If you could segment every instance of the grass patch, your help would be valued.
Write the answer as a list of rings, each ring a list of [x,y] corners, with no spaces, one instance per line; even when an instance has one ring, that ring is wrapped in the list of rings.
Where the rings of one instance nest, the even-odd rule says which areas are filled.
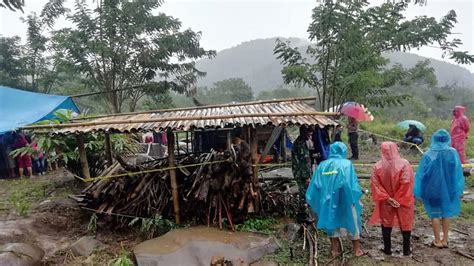
[[[470,188],[474,188],[474,175],[469,175],[471,176],[467,176],[465,182],[465,187]]]
[[[462,202],[461,207],[461,215],[462,219],[463,219],[470,223],[474,223],[474,202]]]
[[[45,199],[48,195],[48,191],[52,189],[54,185],[50,183],[40,182],[36,182],[30,179],[21,179],[17,180],[14,180],[6,184],[7,201],[4,208],[11,211],[12,210],[17,214],[23,216],[27,215],[30,209],[33,204]]]
[[[242,224],[240,224],[236,225],[236,231],[251,232],[258,232],[262,233],[271,234],[275,233],[276,229],[276,226],[278,222],[275,218],[271,217],[259,217],[247,220]]]

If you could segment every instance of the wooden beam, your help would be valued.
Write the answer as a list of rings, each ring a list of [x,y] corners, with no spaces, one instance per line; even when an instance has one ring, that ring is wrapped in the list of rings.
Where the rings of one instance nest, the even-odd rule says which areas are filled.
[[[111,139],[110,137],[110,133],[106,132],[105,135],[105,148],[106,154],[107,164],[109,167],[112,166],[113,162],[112,147]]]
[[[79,152],[80,157],[81,171],[82,169],[83,178],[91,178],[90,173],[87,158],[87,156],[85,148],[84,139],[82,134],[78,134],[80,135],[76,135],[76,140]]]
[[[68,128],[81,127],[94,126],[105,125],[128,124],[153,123],[158,122],[180,121],[201,120],[209,120],[230,119],[258,117],[284,117],[307,116],[335,116],[340,113],[318,112],[289,112],[287,113],[252,113],[236,114],[226,115],[194,116],[160,117],[162,118],[146,119],[130,119],[110,120],[106,120],[78,123],[51,124],[45,125],[33,125],[21,127],[21,129],[53,129]]]
[[[173,207],[174,212],[175,216],[175,220],[176,224],[180,224],[181,223],[180,218],[180,210],[179,197],[178,186],[176,176],[176,169],[173,168],[176,167],[175,150],[175,137],[174,132],[170,129],[167,130],[168,152],[168,161],[169,165],[172,169],[169,170],[170,176],[170,182],[172,191]]]

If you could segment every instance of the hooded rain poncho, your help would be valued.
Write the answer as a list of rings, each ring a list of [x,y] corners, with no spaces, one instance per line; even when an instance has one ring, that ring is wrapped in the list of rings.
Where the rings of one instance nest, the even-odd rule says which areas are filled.
[[[456,106],[451,128],[451,137],[452,139],[451,146],[456,149],[460,157],[462,163],[466,163],[465,144],[470,128],[470,123],[468,118],[464,115],[466,108],[462,106]]]
[[[317,228],[326,231],[330,236],[338,229],[343,228],[350,232],[354,236],[361,231],[361,223],[360,218],[362,211],[362,206],[359,200],[362,194],[355,171],[351,161],[346,159],[347,147],[341,142],[336,142],[330,145],[330,151],[329,158],[321,163],[317,168],[313,176],[306,193],[306,200],[318,218]]]
[[[397,145],[392,142],[383,142],[381,145],[381,160],[377,162],[373,168],[371,179],[371,191],[372,197],[375,203],[375,208],[369,223],[373,225],[382,225],[386,227],[392,227],[396,226],[400,227],[402,231],[412,231],[414,216],[414,200],[413,191],[414,173],[410,163],[406,160],[400,157]],[[392,207],[387,201],[391,197],[400,204],[399,208]]]
[[[451,140],[449,134],[445,129],[440,129],[433,135],[430,148],[423,156],[418,168],[415,178],[414,193],[415,197],[422,199],[426,210],[430,219],[437,218],[448,218],[460,215],[460,198],[463,192],[464,184],[464,178],[461,164],[458,153],[450,145]]]

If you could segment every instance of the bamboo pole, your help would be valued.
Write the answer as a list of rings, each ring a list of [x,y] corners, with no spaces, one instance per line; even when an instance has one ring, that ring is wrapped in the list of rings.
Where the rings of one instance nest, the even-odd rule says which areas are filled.
[[[258,143],[258,139],[257,130],[255,127],[251,127],[250,130],[250,142],[251,158],[253,171],[252,172],[252,184],[255,189],[255,192],[257,192],[257,196],[255,199],[255,212],[257,213],[259,212],[260,202],[259,194],[258,169],[257,163]]]
[[[172,191],[173,207],[175,216],[175,220],[176,224],[180,224],[181,223],[180,218],[180,210],[179,199],[178,186],[176,176],[176,168],[175,170],[176,165],[175,154],[174,155],[175,149],[175,137],[174,132],[170,129],[167,130],[168,152],[168,159],[169,167],[174,167],[169,170],[170,176],[170,182]]]
[[[87,158],[87,156],[85,148],[84,139],[82,134],[80,134],[76,136],[76,140],[79,152],[80,157],[80,161],[82,173],[84,178],[91,178],[90,173]]]
[[[110,133],[106,132],[105,135],[105,146],[106,154],[107,164],[109,167],[113,164],[112,147],[110,136]]]
[[[252,113],[240,114],[222,115],[200,116],[188,116],[172,117],[149,119],[137,119],[115,120],[77,123],[54,124],[44,125],[33,125],[21,127],[21,129],[58,129],[65,128],[84,127],[104,125],[127,124],[153,123],[160,122],[180,121],[199,120],[209,120],[228,119],[259,117],[280,117],[313,116],[335,116],[340,113],[328,112],[290,112],[288,113]]]
[[[279,99],[260,101],[255,101],[239,103],[234,103],[220,104],[210,105],[191,107],[177,108],[173,108],[157,110],[153,110],[137,112],[129,112],[114,114],[103,115],[99,115],[91,117],[84,117],[73,119],[74,120],[80,120],[98,118],[109,117],[124,116],[128,115],[145,114],[157,113],[170,112],[182,111],[193,110],[197,110],[211,108],[233,107],[250,105],[261,104],[275,103],[284,102],[307,101],[311,101],[316,100],[316,97],[301,97],[297,98],[293,98]]]

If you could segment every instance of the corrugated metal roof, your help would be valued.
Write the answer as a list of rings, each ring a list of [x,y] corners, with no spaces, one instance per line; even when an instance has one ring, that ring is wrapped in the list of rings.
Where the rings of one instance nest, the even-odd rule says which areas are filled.
[[[190,130],[200,128],[217,128],[229,126],[260,125],[268,125],[266,124],[278,125],[283,123],[290,124],[300,124],[317,125],[321,127],[337,125],[337,122],[330,118],[331,113],[326,114],[316,111],[313,106],[307,103],[303,100],[274,101],[258,102],[225,105],[204,107],[163,110],[150,112],[132,113],[104,116],[91,119],[82,120],[78,120],[68,124],[63,124],[55,126],[38,126],[24,127],[32,129],[48,128],[52,130],[54,134],[66,134],[100,132],[115,132],[125,133],[154,130],[159,131],[169,128],[176,130]]]

